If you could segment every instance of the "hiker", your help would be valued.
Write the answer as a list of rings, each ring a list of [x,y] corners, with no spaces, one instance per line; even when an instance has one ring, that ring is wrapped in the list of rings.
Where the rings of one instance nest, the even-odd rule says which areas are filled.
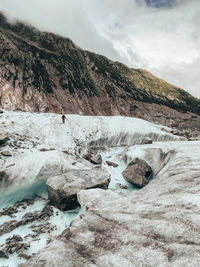
[[[62,116],[62,122],[64,125],[65,121],[66,118],[64,114]]]

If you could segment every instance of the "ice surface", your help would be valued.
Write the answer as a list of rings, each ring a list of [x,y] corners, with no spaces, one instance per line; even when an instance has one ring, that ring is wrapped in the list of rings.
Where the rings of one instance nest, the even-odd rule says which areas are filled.
[[[54,114],[50,114],[19,112],[5,111],[0,117],[0,123],[5,122],[4,127],[9,133],[10,138],[9,147],[3,147],[2,150],[8,150],[12,153],[13,157],[4,157],[0,162],[0,170],[8,172],[9,180],[1,184],[1,188],[12,190],[12,186],[21,188],[25,186],[27,189],[32,186],[37,187],[37,182],[41,180],[44,181],[51,177],[60,175],[70,169],[75,169],[87,167],[86,162],[82,163],[79,157],[88,152],[89,148],[114,147],[132,145],[141,143],[143,137],[147,136],[151,137],[154,141],[173,141],[181,139],[166,132],[161,131],[162,127],[140,119],[120,116],[110,117],[96,116],[66,115],[66,123],[62,125],[60,115]],[[77,163],[74,165],[71,163]]]
[[[14,112],[5,110],[0,119],[0,123],[5,122],[4,127],[12,136],[13,139],[21,136],[26,137],[22,144],[26,144],[33,149],[34,145],[39,148],[45,147],[46,148],[54,148],[62,150],[70,149],[74,149],[77,144],[81,144],[90,145],[95,143],[100,145],[104,143],[108,146],[129,145],[139,143],[144,136],[150,136],[156,141],[178,140],[180,138],[161,130],[163,126],[154,124],[141,119],[119,116],[90,116],[70,115],[66,115],[66,124],[61,124],[61,116],[57,114],[29,113],[30,112]]]
[[[158,148],[162,148],[162,153],[167,152],[172,144],[181,138],[160,130],[164,127],[140,119],[117,116],[115,117],[66,115],[66,124],[61,124],[61,115],[35,113],[4,111],[0,118],[0,123],[4,122],[3,128],[9,132],[10,140],[9,145],[0,149],[11,151],[13,156],[8,158],[4,157],[0,162],[0,170],[9,174],[9,179],[8,183],[1,184],[0,197],[0,209],[11,205],[17,201],[27,198],[31,198],[36,194],[47,197],[47,193],[45,185],[46,179],[63,173],[71,169],[90,168],[89,163],[80,157],[91,148],[99,148],[106,147],[108,150],[101,153],[103,160],[103,167],[108,170],[111,176],[111,181],[109,188],[114,191],[122,192],[125,194],[134,194],[135,187],[123,179],[122,172],[126,167],[128,161],[134,157],[139,157],[145,159],[153,168],[156,173],[162,172],[163,166],[156,166],[156,161],[159,155]],[[54,207],[54,213],[49,222],[57,227],[51,234],[56,236],[62,233],[62,231],[68,227],[72,220],[82,212],[81,209],[65,212],[60,211]],[[14,214],[15,217],[3,216],[0,217],[0,225],[12,219],[19,221],[25,213],[39,211],[46,205],[47,199],[36,200],[34,205],[28,206],[25,210],[21,209],[18,213]],[[0,245],[4,243],[7,238],[15,234],[19,234],[23,237],[32,232],[30,226],[34,224],[39,224],[42,222],[32,222],[34,223],[19,227],[10,233],[5,234],[0,237]],[[40,240],[31,241],[31,246],[28,252],[30,254],[35,253],[45,246],[50,234],[40,234]],[[0,258],[0,266],[7,265],[10,267],[15,266],[24,260],[18,258],[16,254],[12,254],[8,260]],[[138,146],[146,135],[155,140],[163,143],[156,143],[151,147],[155,149],[155,153],[150,153],[145,150],[150,145]],[[106,160],[112,161],[120,165],[115,168],[106,164]],[[115,185],[118,183],[129,186],[127,190],[121,189]],[[198,199],[194,198],[191,202],[195,203]],[[137,145],[129,148],[126,146]],[[181,144],[177,143],[176,148]],[[174,141],[169,143],[165,141]]]

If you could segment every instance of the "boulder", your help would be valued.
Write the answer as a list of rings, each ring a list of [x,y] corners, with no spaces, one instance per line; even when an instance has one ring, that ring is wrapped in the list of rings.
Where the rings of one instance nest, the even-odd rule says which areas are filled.
[[[125,180],[140,188],[144,187],[147,183],[148,185],[148,178],[150,175],[152,171],[151,167],[143,160],[138,158],[135,158],[129,163],[126,169],[122,173]]]
[[[152,144],[153,142],[151,138],[149,137],[144,137],[141,143],[142,144]]]
[[[100,154],[93,155],[89,153],[87,154],[86,154],[82,157],[85,159],[92,163],[92,164],[99,165],[102,163],[102,158]]]
[[[2,151],[2,153],[0,153],[4,156],[8,156],[6,157],[12,156],[12,153],[9,151]]]
[[[115,167],[116,167],[120,166],[116,163],[110,161],[106,161],[107,165]]]
[[[0,146],[7,142],[9,139],[8,133],[4,130],[2,129],[0,129]]]
[[[120,189],[118,188],[123,189],[128,189],[128,186],[120,183],[116,183],[115,186],[116,189]]]
[[[95,154],[97,155],[92,156],[91,160],[90,158],[91,163],[96,164],[94,165],[98,165],[102,164],[102,158],[100,154]]]
[[[9,258],[8,254],[5,249],[1,246],[0,247],[0,258]]]
[[[128,189],[128,186],[123,184],[119,184],[119,187],[122,189]]]
[[[17,228],[18,224],[18,221],[14,220],[6,222],[5,222],[1,225],[0,226],[0,236],[1,236],[12,231],[16,228]]]
[[[99,167],[95,167],[89,170],[75,170],[69,171],[62,175],[55,177],[49,178],[46,183],[48,192],[48,196],[51,203],[55,205],[62,210],[69,210],[74,208],[79,205],[77,198],[77,193],[82,190],[87,189],[98,188],[107,189],[110,181],[110,177],[108,172]]]

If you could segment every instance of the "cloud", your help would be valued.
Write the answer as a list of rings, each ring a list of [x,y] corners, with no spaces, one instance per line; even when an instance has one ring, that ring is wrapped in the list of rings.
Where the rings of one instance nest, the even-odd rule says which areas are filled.
[[[14,0],[0,0],[0,9],[6,11],[10,17],[16,17],[24,20],[38,27],[42,30],[46,30],[54,32],[70,38],[78,45],[83,48],[105,55],[111,59],[123,62],[129,66],[135,68],[143,68],[148,70],[154,74],[188,91],[194,95],[200,98],[200,83],[199,79],[200,59],[200,52],[199,48],[200,42],[199,30],[200,22],[200,0],[100,0]]]
[[[174,0],[145,0],[146,4],[149,6],[158,8],[169,7],[173,7],[171,6],[175,5],[176,1]],[[137,0],[139,1],[141,0]]]

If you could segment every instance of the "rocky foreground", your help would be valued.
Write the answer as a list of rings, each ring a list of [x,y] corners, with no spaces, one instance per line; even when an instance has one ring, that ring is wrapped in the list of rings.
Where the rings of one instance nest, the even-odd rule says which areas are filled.
[[[0,116],[0,122],[2,126],[0,133],[0,204],[1,208],[0,213],[1,220],[0,229],[0,264],[14,266],[15,262],[24,266],[180,266],[199,266],[199,238],[200,218],[199,213],[200,145],[200,141],[188,141],[184,138],[173,134],[173,129],[138,119],[123,117],[92,117],[72,115],[67,115],[66,124],[61,124],[61,118],[55,114],[40,114],[24,112],[12,112],[3,110]],[[56,209],[67,210],[80,204],[85,213],[77,216],[71,223],[73,217]],[[48,188],[48,200],[34,195],[46,192]],[[137,191],[135,186],[144,188]],[[62,226],[58,229],[62,220]]]
[[[181,144],[176,143],[164,144],[162,143],[154,145],[141,147],[136,146],[129,149],[123,156],[129,161],[131,155],[143,152],[144,158],[152,167],[156,175],[152,182],[141,190],[133,194],[127,196],[112,192],[99,189],[95,189],[82,191],[78,194],[79,201],[85,212],[74,220],[71,224],[69,228],[64,231],[58,239],[52,242],[22,266],[134,266],[200,266],[200,256],[199,251],[200,241],[200,198],[199,194],[200,186],[200,168],[198,163],[200,159],[200,142],[185,142]]]

